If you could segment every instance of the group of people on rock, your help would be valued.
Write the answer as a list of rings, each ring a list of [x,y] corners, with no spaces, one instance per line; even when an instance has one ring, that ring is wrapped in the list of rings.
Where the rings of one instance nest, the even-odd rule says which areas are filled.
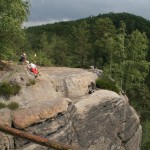
[[[29,63],[29,61],[27,59],[26,53],[23,53],[20,58],[19,61],[24,65],[26,65],[29,70],[37,77],[39,74],[39,72],[36,65],[33,63]]]

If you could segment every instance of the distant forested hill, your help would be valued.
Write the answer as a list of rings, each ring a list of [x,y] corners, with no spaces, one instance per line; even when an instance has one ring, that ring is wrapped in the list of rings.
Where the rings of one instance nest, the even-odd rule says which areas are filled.
[[[72,36],[73,32],[73,28],[78,28],[82,22],[87,22],[85,23],[89,26],[85,28],[89,31],[89,35],[87,35],[87,39],[91,46],[92,47],[88,49],[97,49],[94,42],[97,40],[97,36],[99,39],[101,37],[103,33],[100,33],[102,31],[96,31],[96,29],[98,25],[96,25],[97,20],[102,19],[109,18],[113,23],[116,29],[116,33],[117,31],[120,27],[120,25],[121,21],[125,23],[126,27],[125,31],[127,35],[131,34],[133,31],[137,30],[141,32],[141,33],[145,32],[150,42],[150,21],[143,18],[142,17],[127,13],[109,13],[107,14],[100,14],[97,16],[92,16],[85,18],[73,21],[64,22],[60,22],[52,24],[48,24],[44,25],[29,27],[25,30],[27,34],[27,40],[23,46],[23,49],[27,49],[29,51],[36,52],[38,53],[43,46],[46,48],[43,48],[42,52],[44,52],[44,49],[47,49],[47,52],[53,49],[54,49],[54,45],[55,41],[65,42],[66,46],[62,44],[65,47],[67,46],[67,48],[63,48],[64,49],[70,53],[76,53],[74,49],[75,49],[75,44],[74,46],[73,41],[75,42]],[[103,63],[97,64],[103,66],[106,61],[107,63],[107,58],[100,52],[101,57],[99,61],[103,61]],[[91,58],[89,59],[92,60],[86,65],[91,64],[91,61],[95,61],[94,62],[93,66],[94,65],[98,67],[96,64],[98,60],[98,58]],[[51,63],[55,65],[59,65],[63,64],[66,65],[66,63],[61,63],[57,61],[51,60],[50,64]],[[150,48],[147,49],[149,49],[148,53],[147,58],[150,62]],[[81,65],[75,65],[71,64],[67,66],[76,66],[81,67]],[[44,65],[46,63],[49,64],[47,59],[46,57],[45,59],[45,63],[43,62]],[[92,56],[98,52],[90,52]],[[69,54],[64,51],[65,55],[69,56]],[[96,35],[96,32],[99,32],[100,36]],[[104,29],[103,25],[101,26],[102,30]],[[42,58],[42,55],[44,58],[44,54],[40,54]],[[106,30],[106,32],[110,32],[107,29]],[[43,41],[47,42],[48,43],[43,43]],[[52,55],[48,57],[48,59],[52,56]],[[84,29],[79,29],[82,30],[86,30]],[[75,33],[78,34],[80,33]],[[52,51],[51,54],[53,53]],[[58,59],[60,58],[55,58]]]
[[[137,29],[142,32],[145,32],[150,39],[150,21],[145,19],[142,17],[127,13],[107,13],[109,14],[105,14],[97,16],[97,18],[100,17],[109,17],[113,22],[118,29],[119,25],[119,22],[122,21],[126,23],[127,31],[130,33],[136,29]]]
[[[77,21],[60,22],[52,24],[49,24],[37,26],[29,27],[26,29],[27,31],[28,32],[39,35],[43,33],[43,32],[47,32],[50,34],[55,34],[63,36],[67,36],[70,33],[73,26],[77,26],[79,24],[84,20],[85,20],[91,25],[95,24],[95,21],[99,18],[105,18],[107,17],[111,19],[116,27],[117,28],[119,28],[120,21],[122,21],[126,23],[126,28],[128,33],[130,33],[136,29],[137,29],[142,32],[145,32],[150,39],[150,21],[145,19],[142,17],[127,13],[109,13],[107,14],[100,14],[97,16],[91,16],[87,18],[76,20]]]

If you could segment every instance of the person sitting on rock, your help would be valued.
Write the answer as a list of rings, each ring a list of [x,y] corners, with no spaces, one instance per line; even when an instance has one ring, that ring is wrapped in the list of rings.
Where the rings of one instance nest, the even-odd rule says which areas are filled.
[[[35,76],[36,78],[39,74],[39,72],[36,65],[34,63],[30,63],[29,65],[29,61],[27,61],[28,65],[27,65],[29,69]]]
[[[92,81],[90,85],[88,85],[88,94],[92,94],[96,89],[96,84],[93,82]]]
[[[23,53],[21,56],[22,57],[18,60],[23,64],[25,64],[26,60],[26,53]]]

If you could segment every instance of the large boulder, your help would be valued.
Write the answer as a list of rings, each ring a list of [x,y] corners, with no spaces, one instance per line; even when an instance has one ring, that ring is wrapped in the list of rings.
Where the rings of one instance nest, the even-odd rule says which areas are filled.
[[[40,68],[40,74],[42,75],[35,79],[35,85],[26,86],[27,83],[30,82],[31,77],[24,73],[25,70],[22,68],[23,73],[19,72],[20,73],[16,73],[12,76],[10,80],[15,80],[15,78],[17,82],[22,85],[22,88],[20,94],[15,96],[12,96],[9,101],[14,101],[20,104],[21,107],[31,107],[36,105],[36,103],[41,103],[41,102],[53,99],[57,99],[65,97],[72,98],[77,98],[83,96],[88,93],[88,86],[91,82],[95,82],[95,81],[98,76],[96,73],[84,69],[76,68],[71,68],[61,67],[63,68],[57,67],[51,67],[47,68]]]
[[[42,75],[35,79],[36,83],[33,85],[26,85],[31,76],[25,73],[15,72],[9,80],[17,82],[22,86],[21,93],[18,95],[11,97],[9,101],[14,101],[20,104],[20,108],[12,113],[10,110],[6,109],[0,111],[0,122],[24,131],[33,134],[45,137],[49,139],[58,141],[63,143],[79,145],[82,149],[89,150],[140,150],[141,137],[142,131],[139,118],[133,108],[129,104],[127,97],[108,90],[97,89],[94,93],[88,95],[88,88],[92,81],[93,83],[102,73],[102,71],[92,69],[92,70],[79,69],[75,68],[64,68],[52,67],[48,68],[40,68],[40,74]],[[9,147],[13,149],[26,150],[47,150],[47,148],[30,142],[30,141],[23,139],[9,136],[3,133],[0,133],[1,143],[0,141],[1,146],[5,149]],[[7,137],[12,142],[5,142]],[[10,77],[6,73],[6,78]]]
[[[80,101],[76,104],[77,110],[77,117],[75,121],[74,121],[78,138],[79,145],[84,148],[90,150],[105,150],[109,149],[114,150],[140,150],[141,137],[142,131],[141,133],[141,128],[139,118],[133,108],[129,105],[128,101],[125,97],[121,96],[120,96],[114,92],[105,90],[99,90],[92,94],[90,97],[86,98],[86,97]]]
[[[13,121],[16,128],[20,128],[28,132],[42,136],[51,139],[68,144],[75,144],[79,145],[82,149],[89,150],[105,150],[109,149],[114,150],[140,150],[141,136],[142,133],[139,119],[134,109],[130,106],[126,97],[121,96],[114,92],[106,90],[98,90],[92,94],[81,97],[79,101],[75,105],[69,98],[60,100],[47,102],[45,107],[42,103],[40,108],[36,106],[31,108],[16,111],[14,114],[14,119]],[[38,145],[29,143],[25,140],[18,139],[17,137],[15,145],[23,150],[27,149],[31,150],[35,150],[46,149],[45,147]],[[24,118],[21,123],[21,117]]]

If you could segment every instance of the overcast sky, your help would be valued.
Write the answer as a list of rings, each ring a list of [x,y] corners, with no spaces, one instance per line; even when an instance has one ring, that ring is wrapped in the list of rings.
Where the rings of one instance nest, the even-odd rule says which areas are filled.
[[[88,17],[92,15],[92,16],[96,16],[99,14],[107,13],[112,12],[116,13],[117,12],[126,12],[140,16],[144,17],[146,19],[150,20],[150,0],[31,0],[30,15],[28,18],[28,22],[25,23],[26,26],[31,26],[44,24],[57,22],[59,21],[63,21],[74,20]]]

